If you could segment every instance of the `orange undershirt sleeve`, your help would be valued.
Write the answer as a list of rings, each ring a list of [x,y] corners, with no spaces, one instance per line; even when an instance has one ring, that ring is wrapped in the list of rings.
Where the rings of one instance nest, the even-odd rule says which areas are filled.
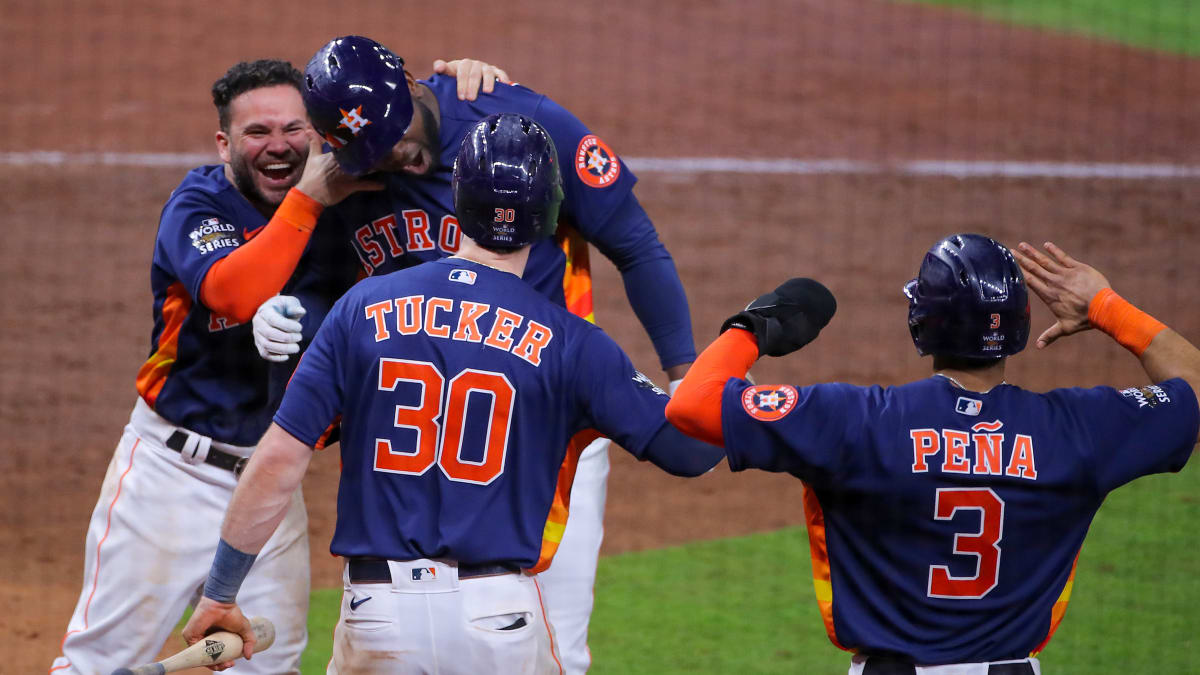
[[[677,428],[685,434],[714,445],[724,445],[721,416],[721,399],[725,385],[730,378],[744,377],[759,355],[756,338],[749,331],[733,328],[724,333],[699,355],[688,371],[666,408],[666,418]]]
[[[200,301],[212,311],[241,323],[249,321],[261,304],[278,293],[290,278],[309,240],[323,205],[295,188],[291,188],[271,219],[255,237],[212,265],[201,283]]]

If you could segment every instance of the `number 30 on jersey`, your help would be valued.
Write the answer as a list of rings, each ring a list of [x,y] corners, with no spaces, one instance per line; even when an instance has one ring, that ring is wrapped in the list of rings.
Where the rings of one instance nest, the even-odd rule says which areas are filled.
[[[415,447],[408,451],[395,448],[391,439],[376,438],[374,470],[391,473],[422,475],[436,463],[447,478],[454,481],[488,485],[503,472],[516,390],[504,374],[467,368],[448,380],[431,362],[381,358],[379,373],[379,390],[393,392],[401,381],[421,386],[420,404],[416,406],[395,405],[394,427],[413,430],[416,435]],[[491,414],[487,416],[488,426],[482,436],[485,445],[480,461],[464,459],[463,448],[468,407],[472,405],[485,405],[490,400]],[[479,458],[479,452],[466,454]]]

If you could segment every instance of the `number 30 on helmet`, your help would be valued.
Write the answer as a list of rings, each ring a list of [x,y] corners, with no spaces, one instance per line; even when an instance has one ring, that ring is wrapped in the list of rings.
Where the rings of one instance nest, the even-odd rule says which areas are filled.
[[[1030,312],[1027,288],[1020,268],[1010,251],[997,241],[979,234],[957,234],[939,241],[925,255],[917,277],[906,284],[903,291],[909,300],[909,327],[914,344],[921,355],[942,355],[975,359],[997,359],[1020,352],[1026,345],[1030,329]]]
[[[564,195],[556,150],[548,132],[528,116],[512,113],[502,113],[485,117],[468,132],[461,145],[454,164],[453,183],[454,205],[461,232],[485,248],[516,249],[530,244],[539,238],[553,234]]]

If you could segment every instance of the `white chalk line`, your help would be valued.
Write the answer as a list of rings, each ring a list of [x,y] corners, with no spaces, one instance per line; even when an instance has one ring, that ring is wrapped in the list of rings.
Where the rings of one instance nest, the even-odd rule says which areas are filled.
[[[635,172],[644,173],[694,174],[711,173],[802,175],[898,175],[959,178],[1036,178],[1140,180],[1200,178],[1200,165],[1145,163],[932,160],[876,161],[845,159],[754,159],[730,157],[631,157],[622,158]],[[30,151],[26,152],[0,152],[0,166],[88,166],[186,168],[219,161],[216,156],[205,153],[151,153]]]

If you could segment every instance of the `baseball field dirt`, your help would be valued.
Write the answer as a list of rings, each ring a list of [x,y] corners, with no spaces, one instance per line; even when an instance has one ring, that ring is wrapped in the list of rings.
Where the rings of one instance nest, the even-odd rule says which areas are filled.
[[[930,243],[953,231],[981,231],[1008,243],[1052,239],[1119,280],[1122,293],[1193,340],[1200,339],[1200,315],[1190,294],[1200,280],[1200,184],[1188,174],[1089,178],[990,169],[969,177],[913,171],[904,161],[1068,162],[1080,167],[1196,164],[1200,157],[1200,62],[1179,56],[996,23],[944,9],[861,0],[756,3],[752,12],[733,0],[697,2],[511,3],[394,9],[394,3],[307,2],[304,11],[237,2],[191,4],[131,0],[101,12],[84,3],[17,3],[0,22],[0,57],[13,68],[0,82],[0,118],[7,128],[0,150],[0,289],[0,419],[7,431],[0,467],[0,633],[11,641],[2,672],[45,672],[55,655],[81,586],[84,534],[107,464],[134,402],[133,376],[148,353],[151,319],[148,271],[159,209],[189,166],[212,154],[216,121],[207,88],[235,60],[279,56],[300,64],[330,36],[359,31],[392,46],[423,76],[435,58],[469,55],[501,64],[520,81],[556,98],[627,159],[641,180],[636,192],[675,259],[691,303],[698,348],[711,341],[722,319],[789,276],[815,276],[836,293],[840,312],[817,342],[791,358],[761,361],[752,372],[759,381],[898,383],[927,371],[908,339],[901,287]],[[798,484],[791,477],[718,471],[693,481],[671,478],[616,451],[610,481],[604,552],[608,554],[795,525],[803,521]],[[1014,360],[1009,379],[1028,388],[1144,382],[1136,362],[1101,335],[1086,334]],[[665,385],[650,344],[624,298],[619,274],[595,254],[597,322],[624,346],[641,369]],[[320,455],[304,484],[311,515],[315,586],[336,585],[340,567],[327,553],[338,470],[337,447]],[[637,162],[638,158],[860,160],[823,170],[712,172]],[[1035,330],[1046,326],[1050,315],[1034,302]]]

